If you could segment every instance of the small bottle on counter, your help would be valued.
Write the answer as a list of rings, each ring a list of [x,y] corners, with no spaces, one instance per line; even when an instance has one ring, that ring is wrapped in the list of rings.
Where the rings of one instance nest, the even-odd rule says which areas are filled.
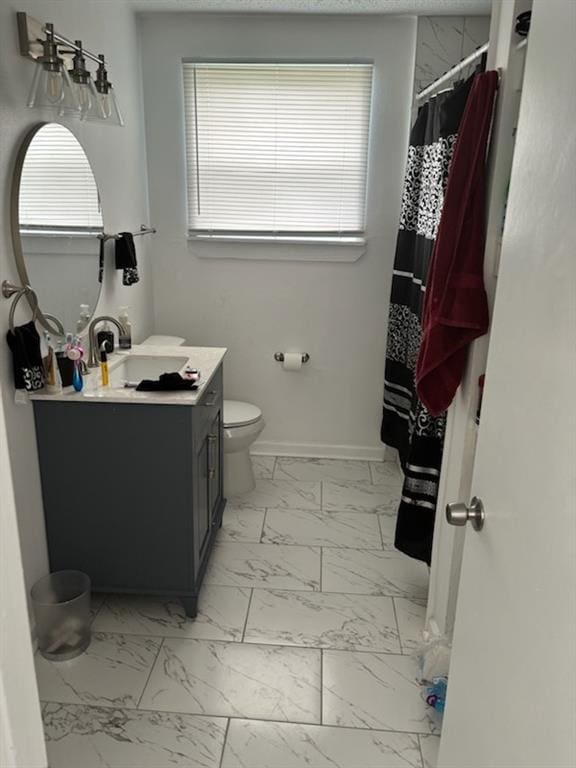
[[[89,324],[91,316],[90,311],[90,305],[86,304],[80,304],[80,313],[79,318],[76,325],[76,330],[79,334],[83,332]]]
[[[112,354],[114,351],[114,335],[112,331],[108,322],[106,322],[101,330],[97,334],[97,340],[99,350],[104,342],[106,345],[106,350],[107,354]]]
[[[106,342],[103,342],[100,348],[100,361],[101,381],[101,385],[105,387],[109,386],[109,372],[107,359]]]
[[[132,346],[132,329],[128,314],[129,306],[119,307],[119,321],[125,329],[125,333],[119,337],[119,348],[123,350],[129,350]]]

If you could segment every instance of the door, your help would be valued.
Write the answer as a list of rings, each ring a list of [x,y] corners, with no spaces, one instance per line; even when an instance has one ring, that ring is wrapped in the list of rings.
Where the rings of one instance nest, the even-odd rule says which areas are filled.
[[[532,0],[507,0],[501,3],[494,3],[492,9],[487,69],[498,69],[502,75],[497,99],[488,159],[488,183],[486,237],[484,261],[484,278],[491,314],[494,306],[502,236],[502,222],[505,216],[521,97],[525,58],[527,53],[526,38],[520,46],[515,29],[516,18],[521,13],[531,9]],[[453,499],[470,497],[477,438],[476,417],[480,398],[479,379],[486,369],[490,332],[476,340],[470,348],[466,373],[447,414],[446,435],[438,498],[438,510]],[[464,541],[464,531],[446,524],[441,514],[437,514],[435,526],[432,563],[427,611],[427,629],[432,635],[445,634],[452,637]]]
[[[473,493],[482,498],[487,518],[480,533],[468,525],[466,530],[445,717],[438,764],[442,768],[572,768],[576,763],[576,500],[575,496],[576,290],[576,93],[573,76],[576,69],[576,4],[569,0],[535,0],[534,7],[489,352],[485,392],[472,485]]]

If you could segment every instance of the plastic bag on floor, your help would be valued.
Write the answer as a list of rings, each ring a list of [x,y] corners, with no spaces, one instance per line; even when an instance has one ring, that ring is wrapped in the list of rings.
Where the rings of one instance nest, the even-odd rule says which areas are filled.
[[[422,697],[428,706],[432,708],[432,711],[429,710],[429,716],[432,722],[435,723],[437,729],[441,731],[446,698],[447,686],[448,682],[447,677],[437,677],[427,686],[422,693]]]
[[[451,646],[446,636],[441,636],[435,637],[419,646],[414,655],[418,662],[421,673],[421,679],[428,682],[432,682],[437,678],[447,678],[449,669]]]

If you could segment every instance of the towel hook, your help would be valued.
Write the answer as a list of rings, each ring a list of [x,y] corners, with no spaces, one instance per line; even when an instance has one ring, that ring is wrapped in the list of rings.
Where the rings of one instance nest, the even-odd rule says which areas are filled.
[[[38,316],[39,308],[38,299],[36,294],[29,285],[21,286],[17,286],[4,279],[2,283],[2,294],[4,298],[10,298],[15,297],[10,308],[8,321],[9,329],[13,334],[15,331],[14,320],[16,308],[18,303],[23,296],[32,297],[33,301],[33,321],[36,322]]]

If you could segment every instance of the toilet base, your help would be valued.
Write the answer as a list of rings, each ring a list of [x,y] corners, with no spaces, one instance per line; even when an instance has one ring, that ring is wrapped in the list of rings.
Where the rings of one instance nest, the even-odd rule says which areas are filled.
[[[255,485],[255,479],[251,459],[248,450],[242,450],[231,453],[225,453],[224,460],[224,489],[225,497],[229,499],[237,495],[246,493],[254,489]]]

